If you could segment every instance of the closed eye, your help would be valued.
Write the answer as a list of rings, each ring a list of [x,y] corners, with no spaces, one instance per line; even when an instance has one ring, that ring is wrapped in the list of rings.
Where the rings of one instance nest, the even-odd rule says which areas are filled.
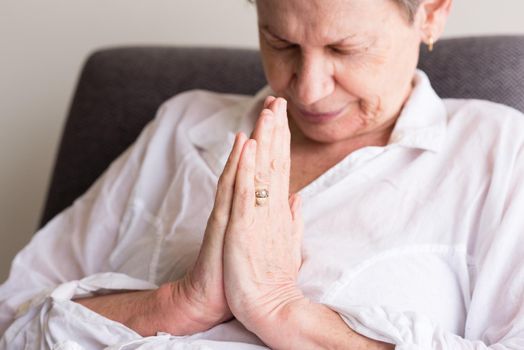
[[[335,54],[344,56],[353,55],[363,51],[367,51],[367,48],[363,49],[365,50],[360,49],[345,47],[332,46],[328,46],[328,48],[331,52]]]
[[[275,38],[271,39],[269,38],[265,38],[266,43],[270,46],[269,47],[275,50],[291,50],[299,47],[299,45],[283,40]]]
[[[263,37],[266,42],[272,49],[279,50],[285,50],[294,49],[300,46],[298,45],[290,42],[286,40],[280,38],[266,31],[262,32]]]
[[[298,46],[299,45],[285,42],[278,42],[276,43],[269,43],[269,46],[274,49],[277,50],[289,50],[297,48]]]

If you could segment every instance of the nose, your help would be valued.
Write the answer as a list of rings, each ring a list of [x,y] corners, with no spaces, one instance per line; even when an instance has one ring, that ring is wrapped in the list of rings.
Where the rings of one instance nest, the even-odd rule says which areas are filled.
[[[301,57],[300,62],[296,68],[295,79],[295,90],[296,98],[305,106],[314,104],[315,102],[319,101],[328,96],[334,91],[335,84],[333,73],[330,67],[329,63],[323,55],[316,53],[312,53],[308,54],[302,54]]]

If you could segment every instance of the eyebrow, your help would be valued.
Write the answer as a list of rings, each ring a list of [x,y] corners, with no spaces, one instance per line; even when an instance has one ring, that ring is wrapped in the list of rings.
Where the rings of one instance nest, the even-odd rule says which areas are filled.
[[[288,43],[290,43],[292,42],[276,34],[270,29],[268,25],[265,25],[261,27],[261,29],[269,34],[279,40],[284,41]]]
[[[261,29],[277,39],[283,41],[287,43],[294,43],[287,39],[286,39],[275,33],[269,28],[269,25],[265,25],[261,27]],[[356,36],[355,34],[351,34],[334,42],[327,45],[333,46],[342,45],[346,40],[355,38]]]

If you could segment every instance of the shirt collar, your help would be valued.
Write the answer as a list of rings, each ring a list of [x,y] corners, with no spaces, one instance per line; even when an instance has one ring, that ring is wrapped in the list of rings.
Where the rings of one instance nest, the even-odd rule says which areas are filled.
[[[268,85],[262,89],[254,96],[247,96],[238,102],[219,111],[189,129],[188,136],[193,145],[197,147],[205,161],[207,162],[211,169],[217,176],[221,174],[234,142],[235,134],[241,131],[248,136],[252,132],[265,98],[273,93]]]
[[[401,146],[409,148],[415,148],[437,152],[442,147],[445,137],[447,121],[447,113],[444,103],[433,89],[427,76],[424,72],[417,70],[413,82],[414,86],[410,96],[406,102],[396,122],[388,144]]]
[[[388,145],[422,149],[437,152],[443,144],[446,128],[446,110],[443,102],[433,89],[426,74],[418,69],[413,80],[414,87],[398,118],[390,138]],[[240,131],[249,136],[253,129],[265,98],[274,93],[267,85],[253,97],[248,97],[221,110],[192,127],[189,131],[189,139],[200,150],[203,157],[216,175],[219,175],[222,171],[234,141],[235,134]]]

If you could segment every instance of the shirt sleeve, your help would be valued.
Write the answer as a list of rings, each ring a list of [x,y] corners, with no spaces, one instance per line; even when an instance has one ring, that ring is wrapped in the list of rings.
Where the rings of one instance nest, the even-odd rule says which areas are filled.
[[[94,290],[98,293],[111,292],[118,290],[143,290],[155,288],[154,284],[130,277],[124,274],[108,272],[92,275],[79,280],[63,283],[51,291],[33,299],[24,307],[25,311],[18,317],[8,329],[0,341],[0,349],[42,349],[65,350],[82,350],[95,349],[118,350],[174,349],[183,350],[256,350],[268,349],[263,346],[236,341],[215,341],[202,338],[205,333],[199,333],[187,336],[175,336],[164,333],[159,333],[155,336],[143,337],[125,326],[104,317],[72,301],[73,298],[90,295]]]
[[[505,350],[524,349],[524,218],[524,149],[521,147],[511,161],[494,168],[491,182],[485,194],[486,198],[479,221],[479,234],[471,238],[469,245],[469,256],[472,266],[470,274],[470,299],[467,305],[467,315],[463,334],[458,335],[441,328],[426,316],[415,312],[402,312],[391,308],[379,306],[329,306],[339,313],[348,325],[355,331],[372,339],[379,340],[396,345],[397,350],[433,349],[438,350],[458,350],[463,349],[488,350]]]
[[[70,288],[68,299],[81,294],[88,295],[98,288],[111,289],[134,289],[155,288],[152,284],[120,276],[111,280],[107,275],[99,276],[98,273],[110,270],[108,258],[117,242],[120,224],[147,153],[156,150],[149,150],[156,137],[165,109],[164,104],[158,111],[154,120],[147,125],[133,145],[114,161],[106,171],[85,194],[75,201],[73,205],[54,218],[36,234],[28,245],[18,253],[13,261],[8,279],[0,288],[0,335],[4,333],[20,316],[39,312],[58,296],[64,300],[64,294],[58,291]],[[22,332],[22,327],[19,323],[17,332]],[[93,276],[89,279],[82,281],[86,276]],[[31,327],[30,321],[26,326]]]

